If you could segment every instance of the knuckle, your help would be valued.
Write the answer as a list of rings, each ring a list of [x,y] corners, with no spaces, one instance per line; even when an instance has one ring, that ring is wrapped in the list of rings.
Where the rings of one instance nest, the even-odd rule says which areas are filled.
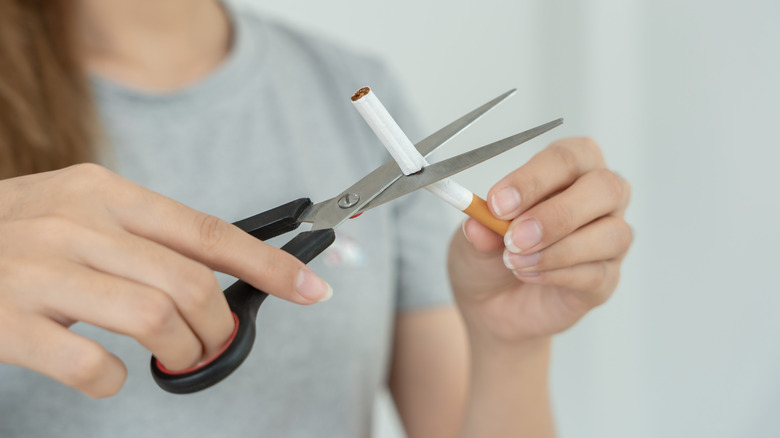
[[[622,179],[623,191],[622,191],[624,198],[624,204],[626,204],[627,205],[630,201],[632,193],[632,186],[631,184],[628,180],[620,178]]]
[[[109,362],[107,354],[102,348],[90,343],[86,343],[70,352],[72,356],[62,367],[63,374],[62,381],[67,385],[78,388],[81,388],[90,386],[101,378],[102,374],[106,372]]]
[[[134,337],[144,339],[156,336],[168,330],[171,326],[172,322],[177,314],[176,307],[170,298],[162,292],[155,292],[153,293],[139,294],[139,302],[135,317],[135,330]]]
[[[85,234],[83,228],[76,222],[63,215],[56,214],[34,219],[34,225],[37,235],[49,241],[57,241],[63,239],[72,238],[79,239]]]
[[[47,216],[34,219],[33,230],[39,243],[44,243],[50,248],[57,248],[66,249],[70,251],[78,251],[78,248],[93,247],[105,247],[111,245],[111,239],[107,236],[98,232],[79,222],[78,219],[67,216],[67,214],[56,212]]]
[[[607,282],[606,287],[603,293],[604,297],[603,302],[606,302],[612,294],[617,288],[620,281],[621,276],[621,272],[619,266],[614,270],[614,274],[610,276]]]
[[[608,290],[609,290],[607,283],[609,276],[606,262],[599,262],[594,267],[593,273],[587,277],[584,286],[585,290],[593,292],[591,294],[594,305],[604,304],[609,296]]]
[[[580,169],[578,158],[575,152],[567,144],[559,143],[551,145],[550,149],[559,165],[565,170],[569,179],[575,179],[579,174],[579,167]]]
[[[77,214],[85,208],[89,208],[96,200],[114,202],[118,200],[111,195],[118,188],[121,178],[106,168],[92,163],[82,163],[63,169],[51,183],[56,185],[57,198],[51,204],[51,210],[60,214],[71,215]]]
[[[214,251],[220,247],[228,235],[228,224],[217,217],[203,213],[199,213],[195,220],[196,228],[198,235],[200,245],[205,251],[210,252]]]
[[[96,178],[105,178],[109,177],[112,173],[104,167],[94,163],[81,163],[73,166],[79,173],[86,176],[90,176]]]
[[[214,292],[219,289],[217,280],[212,271],[203,265],[194,263],[180,271],[179,275],[180,279],[181,290],[177,297],[177,300],[181,306],[190,309],[203,309],[210,303]]]
[[[623,198],[623,192],[625,188],[623,179],[615,173],[607,169],[599,169],[594,172],[604,187],[604,196],[606,197],[616,204],[620,203]]]
[[[277,250],[268,252],[258,272],[257,282],[266,286],[270,290],[265,291],[276,295],[287,296],[295,291],[297,278],[296,274],[299,268],[298,261],[294,257],[280,250]]]
[[[633,228],[626,222],[620,219],[617,232],[617,245],[620,252],[623,253],[627,252],[633,243],[634,237]]]
[[[64,217],[57,215],[35,218],[32,223],[38,234],[44,236],[52,236],[61,235],[64,233],[69,232],[72,224]]]
[[[563,232],[564,234],[573,230],[576,228],[575,217],[574,213],[570,207],[566,203],[560,202],[555,202],[550,206],[552,210],[552,217],[553,217],[555,226],[559,232]]]
[[[102,187],[103,184],[110,181],[114,174],[104,167],[93,163],[81,163],[65,168],[62,173],[65,177],[66,183],[65,187],[94,190],[94,188]]]
[[[589,137],[579,137],[578,142],[582,147],[599,159],[602,158],[602,153],[601,149],[599,145],[593,138]]]
[[[598,306],[603,304],[608,301],[617,287],[620,277],[619,269],[610,269],[608,261],[601,264],[604,266],[604,278],[600,286],[595,291],[593,295],[594,306]]]
[[[271,251],[265,258],[264,262],[262,265],[262,273],[264,277],[269,278],[276,278],[282,273],[285,263],[285,259],[284,255],[277,251]]]
[[[532,174],[524,175],[519,178],[518,177],[517,186],[521,193],[521,199],[526,200],[536,200],[542,197],[541,191],[544,186],[538,175]]]
[[[620,255],[628,251],[633,241],[633,231],[626,221],[621,218],[614,216],[609,216],[602,219],[602,223],[605,228],[602,234],[609,250],[609,257]]]

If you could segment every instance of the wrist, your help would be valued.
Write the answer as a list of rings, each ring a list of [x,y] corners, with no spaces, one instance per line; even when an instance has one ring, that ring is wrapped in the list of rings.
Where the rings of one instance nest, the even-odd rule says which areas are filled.
[[[472,339],[470,363],[470,396],[461,437],[504,436],[525,436],[554,437],[554,427],[550,405],[548,382],[551,338],[547,336],[514,343],[485,341]]]
[[[479,360],[482,358],[490,358],[496,360],[514,363],[537,362],[549,363],[549,358],[552,341],[552,336],[541,336],[509,340],[495,335],[491,333],[469,331],[470,350],[472,355],[472,360]]]

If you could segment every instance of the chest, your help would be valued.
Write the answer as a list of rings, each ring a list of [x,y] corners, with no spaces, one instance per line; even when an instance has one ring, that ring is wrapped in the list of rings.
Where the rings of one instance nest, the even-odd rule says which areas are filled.
[[[106,118],[119,173],[144,186],[198,209],[232,222],[300,197],[309,197],[316,202],[332,197],[378,165],[379,154],[361,147],[366,140],[366,130],[355,121],[352,109],[324,99],[309,99],[304,107],[295,98],[280,95],[277,89],[253,89],[255,99],[216,107],[197,113],[159,111],[155,114],[107,113]],[[397,270],[394,226],[390,209],[378,208],[344,224],[338,229],[336,242],[309,266],[334,287],[334,296],[329,302],[307,307],[293,305],[272,297],[263,304],[258,317],[258,336],[254,350],[244,368],[261,367],[277,380],[273,387],[293,388],[325,377],[332,389],[334,381],[343,379],[345,386],[358,375],[377,386],[382,378],[389,349],[394,312]],[[327,377],[310,371],[311,361],[327,365]],[[278,247],[291,238],[290,234],[269,242]],[[222,277],[223,288],[233,280]],[[254,374],[253,385],[262,384]]]

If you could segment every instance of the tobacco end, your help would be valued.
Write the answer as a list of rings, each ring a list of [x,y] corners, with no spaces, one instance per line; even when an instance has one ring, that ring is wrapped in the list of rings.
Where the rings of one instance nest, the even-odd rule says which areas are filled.
[[[371,92],[369,87],[364,87],[355,92],[355,94],[350,98],[353,102],[357,101]]]

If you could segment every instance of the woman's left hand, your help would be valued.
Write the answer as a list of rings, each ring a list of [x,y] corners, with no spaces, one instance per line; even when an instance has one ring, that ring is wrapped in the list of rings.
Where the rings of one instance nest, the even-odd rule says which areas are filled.
[[[607,169],[598,145],[590,139],[572,138],[556,142],[537,154],[526,164],[497,183],[488,194],[488,204],[495,216],[512,222],[506,235],[502,238],[472,219],[465,221],[462,232],[456,233],[450,247],[449,268],[456,299],[472,336],[504,342],[515,343],[549,336],[569,328],[591,309],[605,302],[617,286],[621,264],[632,242],[632,230],[623,218],[630,196],[630,186],[624,179]]]

